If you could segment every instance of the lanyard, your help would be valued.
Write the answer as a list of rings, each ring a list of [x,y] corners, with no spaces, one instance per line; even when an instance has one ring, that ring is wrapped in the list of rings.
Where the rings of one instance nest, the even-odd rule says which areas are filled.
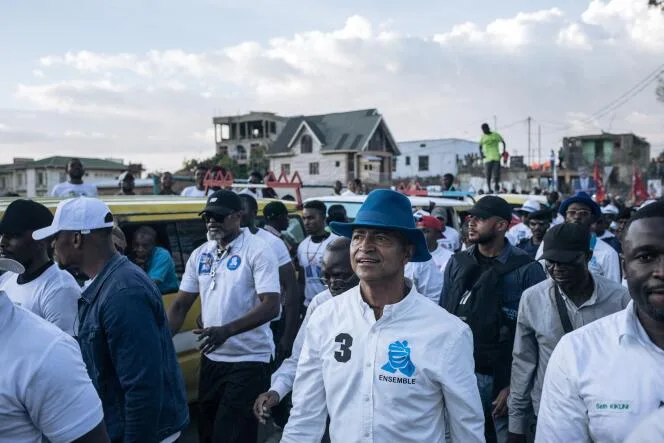
[[[211,288],[213,291],[216,287],[216,273],[217,269],[223,260],[227,257],[233,247],[229,246],[222,250],[217,248],[216,256],[215,260],[214,260],[210,274],[211,281]]]

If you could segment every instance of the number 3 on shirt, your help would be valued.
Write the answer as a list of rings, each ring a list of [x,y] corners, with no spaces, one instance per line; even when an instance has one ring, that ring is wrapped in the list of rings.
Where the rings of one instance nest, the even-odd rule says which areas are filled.
[[[335,342],[340,343],[340,347],[338,351],[335,351],[334,355],[335,359],[339,362],[345,363],[349,361],[351,357],[351,352],[350,348],[353,343],[353,337],[346,333],[340,333],[335,337]]]

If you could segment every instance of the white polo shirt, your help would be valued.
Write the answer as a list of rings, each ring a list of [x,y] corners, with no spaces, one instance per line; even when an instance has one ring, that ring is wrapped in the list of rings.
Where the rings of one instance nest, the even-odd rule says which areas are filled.
[[[0,384],[0,443],[42,443],[43,439],[56,443],[76,440],[95,428],[103,419],[102,405],[89,377],[78,346],[75,340],[51,324],[12,303],[4,292],[0,291]]]
[[[208,241],[193,252],[188,260],[180,287],[181,291],[200,294],[202,319],[205,327],[222,326],[244,316],[261,303],[258,294],[273,293],[277,296],[280,292],[279,276],[276,256],[273,250],[265,247],[265,243],[246,229],[242,229],[241,234],[227,246],[226,252],[218,254],[217,241]],[[272,335],[268,322],[256,328],[232,337],[214,351],[206,355],[210,360],[220,362],[269,362],[274,350]]]
[[[445,441],[446,427],[450,430],[452,441],[465,443],[484,442],[484,418],[474,370],[472,335],[468,326],[442,308],[433,305],[413,288],[400,303],[385,306],[382,317],[377,321],[373,311],[363,300],[358,286],[326,302],[313,313],[306,328],[304,343],[300,356],[293,392],[293,408],[282,438],[282,443],[316,442],[321,440],[329,413],[331,440],[341,442],[399,442],[436,443]]]
[[[277,257],[277,263],[279,267],[292,263],[292,258],[291,260],[290,254],[283,240],[267,231],[264,229],[259,228],[255,235],[267,244],[275,253]]]
[[[299,265],[303,270],[305,278],[305,288],[304,293],[305,297],[304,306],[308,306],[313,297],[327,289],[322,282],[322,271],[321,269],[322,261],[327,245],[339,237],[334,234],[330,234],[327,238],[318,243],[313,242],[310,235],[304,239],[297,248],[297,257]]]
[[[18,283],[18,274],[7,273],[0,277],[0,289],[4,290],[12,301],[42,318],[54,324],[68,334],[74,336],[75,334],[74,328],[78,309],[78,300],[81,296],[81,288],[70,273],[59,268],[58,264],[51,264],[43,273],[33,280],[22,284]]]
[[[664,400],[664,351],[655,345],[647,335],[636,315],[634,303],[630,302],[625,310],[603,318],[563,336],[552,354],[548,364],[538,416],[536,443],[579,442],[622,443],[641,420],[657,410]]]
[[[83,196],[90,197],[97,197],[98,191],[96,185],[87,183],[77,184],[73,184],[69,182],[64,182],[56,185],[51,192],[51,195],[55,197],[68,198]]]
[[[593,245],[591,239],[591,247],[593,254],[588,265],[589,270],[594,274],[607,278],[621,284],[621,278],[620,259],[618,254],[610,245],[594,236],[596,240]],[[543,241],[539,247],[536,256],[536,260],[540,260],[543,253]]]
[[[408,262],[405,267],[405,277],[413,281],[415,287],[418,292],[437,304],[440,302],[444,280],[444,273],[440,271],[435,261],[431,259],[424,262]]]
[[[272,374],[270,390],[277,392],[281,400],[292,390],[296,374],[297,366],[305,336],[306,328],[313,313],[316,309],[324,303],[334,298],[328,289],[321,293],[315,296],[307,308],[306,314],[295,339],[293,343],[292,352],[290,357],[283,361],[279,368]]]

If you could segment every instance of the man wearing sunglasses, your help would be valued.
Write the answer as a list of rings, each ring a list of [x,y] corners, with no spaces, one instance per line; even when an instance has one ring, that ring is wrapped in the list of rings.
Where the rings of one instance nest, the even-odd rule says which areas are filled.
[[[256,441],[258,424],[253,414],[253,404],[258,395],[267,389],[269,382],[269,364],[275,349],[269,322],[279,314],[280,296],[279,268],[276,254],[266,243],[247,229],[241,228],[242,204],[238,195],[231,191],[219,190],[210,196],[204,209],[200,214],[206,224],[209,240],[193,252],[188,260],[177,297],[167,313],[172,333],[178,332],[196,298],[200,295],[203,327],[194,331],[199,337],[201,357],[198,401],[201,413],[199,419],[199,438],[202,443]]]
[[[295,340],[291,357],[284,361],[279,368],[272,376],[272,382],[269,390],[259,396],[254,405],[254,414],[262,423],[266,423],[270,409],[276,406],[292,390],[298,361],[304,340],[307,325],[312,314],[320,305],[338,295],[354,287],[359,283],[359,279],[353,272],[350,261],[350,240],[346,238],[337,238],[327,245],[323,258],[322,265],[323,283],[327,286],[326,290],[320,293],[312,299],[300,329]]]
[[[579,224],[567,223],[553,227],[544,237],[543,255],[550,278],[526,290],[523,295],[520,303],[514,344],[509,405],[509,419],[510,443],[526,442],[531,412],[538,413],[545,373],[550,356],[563,335],[596,320],[624,309],[630,301],[628,290],[618,283],[590,273],[588,266],[592,253],[589,248],[590,232]]]
[[[609,279],[619,283],[622,282],[619,256],[617,252],[605,242],[597,237],[592,231],[593,224],[602,216],[601,209],[597,203],[595,203],[589,195],[583,192],[578,193],[564,201],[560,207],[560,213],[565,219],[565,223],[571,223],[581,225],[591,233],[589,243],[592,254],[588,267],[592,273]],[[543,249],[541,244],[537,254],[536,259],[541,260]]]

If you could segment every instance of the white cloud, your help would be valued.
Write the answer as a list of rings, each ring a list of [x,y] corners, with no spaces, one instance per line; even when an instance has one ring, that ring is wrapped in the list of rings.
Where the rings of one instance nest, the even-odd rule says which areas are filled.
[[[479,122],[498,116],[499,126],[531,116],[541,121],[565,121],[570,133],[606,129],[635,132],[655,140],[661,138],[661,127],[634,115],[662,114],[664,106],[655,102],[654,92],[647,90],[613,113],[594,120],[593,113],[636,83],[657,65],[664,47],[664,17],[628,0],[594,1],[581,16],[572,16],[558,8],[528,12],[497,19],[483,26],[470,21],[421,38],[391,31],[389,23],[373,23],[365,17],[352,16],[335,31],[299,31],[290,36],[275,37],[266,42],[246,41],[232,46],[194,53],[180,49],[152,50],[141,54],[74,51],[41,57],[37,68],[53,82],[38,78],[18,85],[14,95],[28,106],[53,115],[53,124],[86,134],[115,134],[96,138],[90,149],[108,150],[157,161],[156,168],[181,161],[180,152],[213,154],[212,115],[231,115],[255,109],[274,111],[283,115],[325,112],[376,106],[385,115],[396,139],[455,136],[477,138]],[[526,135],[522,125],[515,125],[504,134],[511,139],[510,148],[524,154]],[[564,131],[544,125],[544,151],[558,147]],[[173,154],[152,157],[152,150]]]

